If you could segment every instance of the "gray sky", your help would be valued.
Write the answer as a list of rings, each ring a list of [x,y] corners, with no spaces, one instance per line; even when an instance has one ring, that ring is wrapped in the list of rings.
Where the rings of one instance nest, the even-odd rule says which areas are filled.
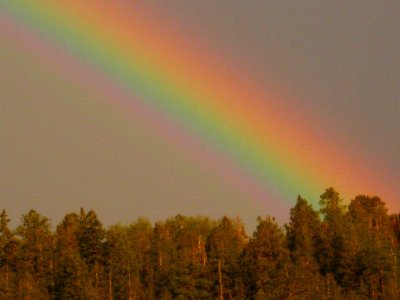
[[[379,178],[385,178],[394,189],[398,189],[400,172],[400,1],[373,1],[367,0],[345,1],[241,1],[237,0],[225,1],[159,1],[149,1],[150,7],[169,20],[173,19],[188,36],[196,33],[222,54],[229,53],[229,58],[270,87],[286,92],[288,105],[320,126],[325,134],[335,139],[342,147],[357,151],[369,159],[368,164],[376,169]],[[400,203],[400,192],[397,192],[398,199]]]
[[[243,1],[236,0],[224,1],[182,1],[159,0],[161,1],[150,1],[151,7],[168,19],[174,19],[188,35],[199,34],[221,53],[229,53],[231,59],[266,83],[275,84],[290,93],[289,101],[304,114],[323,123],[331,136],[340,136],[376,157],[377,166],[384,164],[383,170],[391,170],[394,183],[400,174],[400,1],[371,1],[367,0],[345,1]]]
[[[37,209],[57,223],[65,213],[78,210],[81,206],[95,209],[106,225],[118,222],[127,223],[141,215],[155,220],[178,214],[199,214],[217,217],[227,214],[232,216],[241,215],[250,228],[254,226],[258,211],[251,207],[246,211],[240,203],[247,201],[246,196],[210,172],[197,169],[183,157],[177,156],[169,146],[137,124],[122,120],[123,126],[112,126],[114,119],[108,112],[109,107],[97,98],[96,112],[89,109],[92,99],[77,87],[66,88],[62,78],[42,76],[47,72],[22,50],[14,52],[0,38],[0,207],[6,207],[14,221],[31,208]],[[206,1],[160,0],[146,2],[146,6],[162,18],[182,29],[184,35],[205,40],[212,50],[227,56],[227,60],[245,70],[257,80],[286,93],[285,101],[302,115],[315,121],[327,135],[338,139],[338,143],[358,151],[370,159],[369,163],[394,188],[398,188],[400,170],[400,1]],[[280,217],[289,215],[287,210]]]

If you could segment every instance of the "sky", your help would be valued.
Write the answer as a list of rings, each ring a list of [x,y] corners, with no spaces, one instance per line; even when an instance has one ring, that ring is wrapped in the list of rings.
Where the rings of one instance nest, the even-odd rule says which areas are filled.
[[[257,216],[272,214],[281,222],[287,221],[290,209],[302,189],[283,192],[286,181],[278,178],[282,169],[291,170],[291,161],[298,159],[304,174],[308,174],[307,168],[316,169],[315,176],[334,173],[332,183],[322,181],[303,191],[316,208],[318,197],[331,184],[341,192],[341,182],[355,180],[357,184],[345,191],[346,202],[357,193],[376,193],[386,201],[391,212],[400,211],[400,192],[398,186],[400,175],[400,39],[400,3],[396,1],[236,1],[120,1],[135,13],[156,24],[160,40],[173,42],[182,41],[183,54],[188,43],[203,64],[187,60],[191,70],[204,66],[206,77],[247,82],[272,96],[259,99],[274,113],[276,133],[293,139],[293,145],[285,148],[275,171],[269,173],[238,158],[252,158],[252,152],[245,146],[236,151],[225,151],[218,143],[228,131],[205,137],[200,134],[206,125],[192,125],[184,120],[196,118],[186,112],[183,120],[171,114],[157,114],[165,108],[154,105],[145,114],[136,98],[137,94],[116,84],[107,88],[110,81],[106,71],[88,63],[89,59],[76,59],[66,47],[47,37],[36,25],[15,17],[6,6],[0,8],[0,207],[6,208],[14,223],[32,207],[57,224],[66,213],[84,208],[95,210],[105,225],[131,222],[141,215],[155,221],[179,214],[190,215],[205,215],[215,218],[240,215],[249,229],[254,228]],[[313,165],[312,155],[323,156],[327,148],[333,152],[323,160],[333,159],[327,166],[340,165],[341,161],[348,162],[341,173],[341,167],[323,169]],[[163,48],[152,58],[174,65],[175,59],[168,61]],[[221,94],[233,92],[217,80],[215,87],[221,86]],[[271,147],[279,144],[266,135]],[[226,124],[234,124],[236,119],[226,117]],[[311,158],[303,159],[302,151],[309,152]],[[364,167],[368,172],[368,181],[363,177]],[[239,129],[248,123],[237,121]],[[288,183],[302,179],[298,176]],[[234,86],[234,92],[242,90]]]

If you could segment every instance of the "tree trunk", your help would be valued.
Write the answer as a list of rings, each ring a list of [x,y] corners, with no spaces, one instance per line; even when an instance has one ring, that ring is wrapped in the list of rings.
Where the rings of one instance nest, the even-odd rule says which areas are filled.
[[[109,300],[113,300],[113,296],[112,285],[112,280],[111,269],[109,272],[109,285],[108,283],[109,287]]]
[[[132,286],[131,275],[130,264],[128,264],[128,300],[132,300]]]
[[[222,276],[221,268],[222,262],[220,258],[218,262],[218,266],[219,282],[220,296],[220,300],[223,300],[224,299],[223,295],[223,291]]]
[[[9,291],[9,273],[8,266],[6,263],[6,293],[10,292]]]

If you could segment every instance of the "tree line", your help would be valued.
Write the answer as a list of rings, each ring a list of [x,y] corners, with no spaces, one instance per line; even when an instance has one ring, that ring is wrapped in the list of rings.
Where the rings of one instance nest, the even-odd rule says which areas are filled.
[[[187,217],[179,215],[153,224],[142,218],[127,226],[115,225],[105,229],[94,211],[66,214],[53,233],[49,220],[33,210],[22,216],[19,226],[14,231],[9,228],[9,219],[4,209],[0,216],[0,299],[170,299],[400,299],[400,265],[399,260],[400,246],[400,214],[390,216],[381,198],[362,195],[355,197],[347,206],[334,188],[329,188],[320,196],[319,211],[315,210],[306,200],[299,196],[295,205],[290,211],[290,221],[281,227],[272,216],[259,217],[257,227],[252,235],[248,236],[240,219],[224,217],[219,220],[211,220],[206,217]]]

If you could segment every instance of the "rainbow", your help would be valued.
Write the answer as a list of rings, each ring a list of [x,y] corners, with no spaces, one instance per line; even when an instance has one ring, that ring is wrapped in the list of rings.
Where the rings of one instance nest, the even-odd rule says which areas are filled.
[[[184,39],[177,28],[163,23],[143,7],[123,1],[12,0],[0,2],[0,24],[3,29],[1,34],[21,45],[30,39],[31,52],[35,52],[45,65],[60,64],[78,83],[86,80],[93,93],[108,93],[111,105],[120,107],[121,115],[128,112],[148,125],[155,133],[166,137],[172,145],[195,161],[198,166],[218,173],[232,183],[246,190],[255,205],[264,209],[281,201],[292,204],[298,193],[316,203],[319,194],[328,186],[334,186],[347,198],[359,193],[377,192],[384,196],[391,196],[392,191],[372,175],[364,158],[339,147],[337,140],[318,132],[315,124],[299,115],[295,108],[285,107],[282,96],[272,92],[264,85],[248,79],[226,58],[212,52],[205,41]]]

